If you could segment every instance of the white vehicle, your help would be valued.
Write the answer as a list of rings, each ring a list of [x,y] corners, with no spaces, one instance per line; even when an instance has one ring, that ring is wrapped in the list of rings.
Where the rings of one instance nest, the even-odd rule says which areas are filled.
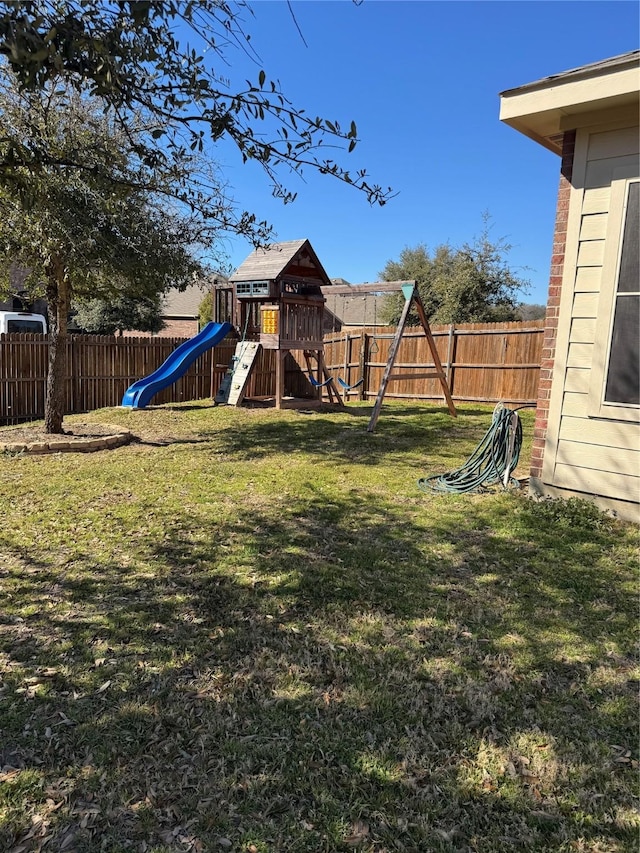
[[[46,318],[42,315],[29,312],[0,311],[0,334],[5,333],[14,333],[47,334],[47,329]]]

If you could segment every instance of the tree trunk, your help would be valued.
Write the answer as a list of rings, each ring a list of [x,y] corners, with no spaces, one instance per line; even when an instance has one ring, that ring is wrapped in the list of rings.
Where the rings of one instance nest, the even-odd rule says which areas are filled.
[[[50,266],[46,290],[49,315],[49,350],[45,405],[45,432],[55,434],[63,433],[63,421],[65,401],[67,339],[67,325],[70,300],[68,284],[62,262],[56,258]]]

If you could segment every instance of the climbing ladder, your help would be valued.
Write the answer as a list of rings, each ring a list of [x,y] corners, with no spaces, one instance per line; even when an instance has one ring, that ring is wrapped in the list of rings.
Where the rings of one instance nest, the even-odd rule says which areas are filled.
[[[247,383],[261,344],[253,341],[241,341],[236,344],[236,349],[229,368],[222,381],[214,399],[216,404],[224,404],[236,406],[241,405],[245,392]]]

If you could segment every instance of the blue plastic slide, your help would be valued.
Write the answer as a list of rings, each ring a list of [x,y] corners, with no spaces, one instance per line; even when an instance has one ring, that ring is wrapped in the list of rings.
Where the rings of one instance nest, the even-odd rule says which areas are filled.
[[[192,363],[205,352],[217,344],[232,330],[233,326],[229,323],[216,323],[210,322],[195,336],[177,347],[160,367],[150,375],[139,380],[130,386],[125,393],[122,400],[122,406],[137,409],[145,408],[155,394],[171,385],[183,376]]]

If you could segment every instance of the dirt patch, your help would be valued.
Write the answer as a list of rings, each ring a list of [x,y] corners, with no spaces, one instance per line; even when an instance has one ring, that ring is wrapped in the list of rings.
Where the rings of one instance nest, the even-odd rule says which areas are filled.
[[[12,427],[0,430],[0,451],[11,453],[27,453],[90,452],[118,447],[128,443],[133,439],[132,433],[128,430],[108,425],[94,424],[75,424],[60,434],[46,433],[43,426],[26,426]]]

